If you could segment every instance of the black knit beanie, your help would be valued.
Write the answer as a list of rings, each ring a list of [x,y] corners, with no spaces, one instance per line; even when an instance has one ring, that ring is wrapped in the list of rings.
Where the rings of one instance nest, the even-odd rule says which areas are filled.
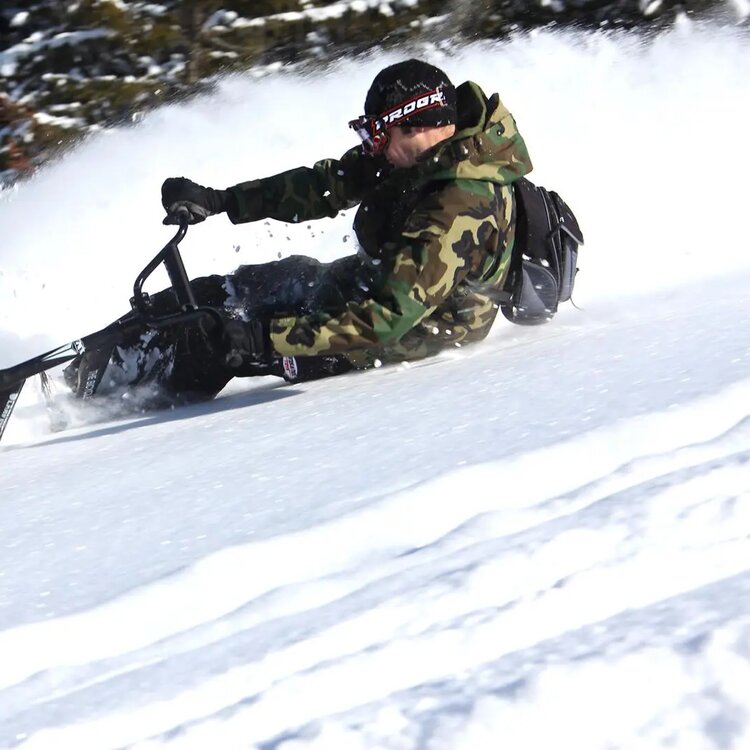
[[[365,102],[365,113],[369,116],[379,116],[423,94],[438,90],[442,92],[442,105],[421,109],[415,109],[414,113],[403,119],[404,123],[415,127],[437,127],[455,123],[457,118],[455,88],[444,71],[428,63],[415,59],[410,59],[385,68],[377,74],[368,91]]]

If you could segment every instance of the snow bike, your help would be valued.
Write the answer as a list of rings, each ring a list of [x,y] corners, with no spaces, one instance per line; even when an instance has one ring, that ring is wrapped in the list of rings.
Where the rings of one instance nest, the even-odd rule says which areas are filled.
[[[96,366],[89,368],[85,385],[78,397],[84,400],[90,399],[95,393],[113,350],[128,335],[146,325],[154,329],[162,329],[188,323],[201,323],[210,317],[219,327],[219,332],[223,329],[224,319],[216,308],[197,304],[178,246],[186,234],[188,225],[188,212],[184,210],[176,215],[179,225],[176,233],[163,248],[145,267],[135,279],[133,296],[130,301],[131,311],[103,329],[53,349],[9,368],[0,370],[0,440],[4,432],[26,381],[37,374],[41,378],[42,392],[49,400],[50,388],[47,371],[87,353],[94,357]],[[178,304],[177,309],[166,314],[155,314],[150,303],[149,295],[142,290],[145,282],[161,264],[165,267]]]

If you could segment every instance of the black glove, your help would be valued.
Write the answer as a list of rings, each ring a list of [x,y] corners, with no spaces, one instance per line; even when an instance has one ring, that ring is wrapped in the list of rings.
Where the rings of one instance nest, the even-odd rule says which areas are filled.
[[[180,224],[176,214],[179,209],[187,209],[189,215],[188,224],[194,224],[205,220],[208,216],[224,212],[228,209],[231,199],[231,193],[227,190],[217,190],[202,186],[183,177],[177,178],[167,178],[164,182],[161,189],[163,205],[168,214],[163,221],[164,224]]]
[[[270,339],[269,324],[267,320],[253,319],[247,322],[235,319],[225,320],[224,326],[225,360],[230,367],[238,368],[247,363],[262,364],[269,364],[273,356],[273,350]]]

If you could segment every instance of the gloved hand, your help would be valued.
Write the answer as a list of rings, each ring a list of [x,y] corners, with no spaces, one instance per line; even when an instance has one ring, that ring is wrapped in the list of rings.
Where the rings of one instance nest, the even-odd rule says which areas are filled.
[[[224,325],[225,361],[230,367],[238,368],[247,363],[270,364],[273,354],[273,350],[270,339],[269,324],[267,320],[253,319],[247,322],[235,319],[228,319]]]
[[[182,208],[187,209],[189,216],[188,224],[199,223],[208,217],[226,211],[230,205],[231,195],[228,190],[217,190],[203,186],[183,177],[167,178],[161,186],[162,203],[168,214],[163,221],[164,224],[178,224],[179,220],[176,215],[177,211]]]

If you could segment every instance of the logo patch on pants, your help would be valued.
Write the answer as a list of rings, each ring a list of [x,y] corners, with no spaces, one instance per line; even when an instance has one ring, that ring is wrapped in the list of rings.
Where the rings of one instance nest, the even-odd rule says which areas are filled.
[[[285,356],[282,359],[285,380],[292,381],[297,380],[298,372],[296,358]]]

